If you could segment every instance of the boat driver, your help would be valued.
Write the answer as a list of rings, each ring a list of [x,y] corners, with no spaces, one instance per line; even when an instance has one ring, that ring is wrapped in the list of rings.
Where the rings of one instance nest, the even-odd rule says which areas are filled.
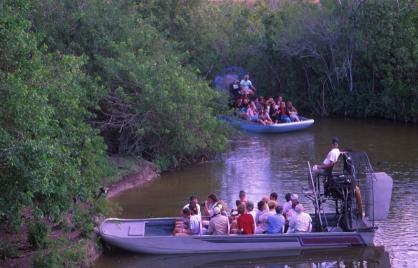
[[[319,175],[329,176],[332,168],[337,161],[341,153],[339,149],[339,139],[335,136],[332,140],[332,147],[322,164],[314,165],[312,169],[313,172],[312,175],[314,179]]]
[[[240,83],[241,91],[243,95],[251,95],[255,94],[256,90],[256,89],[253,85],[251,81],[250,79],[249,81],[249,74],[245,74],[243,78]]]

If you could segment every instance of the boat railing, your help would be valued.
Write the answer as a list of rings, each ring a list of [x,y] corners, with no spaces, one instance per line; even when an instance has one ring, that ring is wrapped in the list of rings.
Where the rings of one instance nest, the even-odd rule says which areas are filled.
[[[320,193],[321,192],[317,191],[317,186],[314,181],[314,178],[313,178],[311,166],[309,161],[307,161],[309,173],[310,183],[310,187],[308,187],[312,190],[312,194],[308,194],[313,200],[315,211],[315,216],[318,218],[319,222],[319,228],[321,232],[324,226],[322,220],[321,210],[325,215],[325,213],[320,204]],[[324,217],[325,219],[326,222],[326,217]],[[307,194],[307,192],[304,193]],[[326,225],[325,228],[327,227]]]

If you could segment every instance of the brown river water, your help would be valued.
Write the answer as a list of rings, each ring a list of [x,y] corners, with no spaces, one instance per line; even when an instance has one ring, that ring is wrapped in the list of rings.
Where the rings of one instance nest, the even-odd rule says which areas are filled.
[[[418,267],[418,126],[414,126],[384,121],[321,119],[316,121],[312,128],[300,132],[271,135],[252,134],[236,131],[230,143],[230,150],[215,160],[164,174],[155,180],[139,188],[126,191],[113,200],[122,208],[121,215],[114,215],[125,218],[135,218],[177,216],[190,195],[197,195],[202,202],[208,194],[213,192],[232,207],[240,190],[245,190],[249,200],[257,201],[274,190],[279,194],[279,199],[283,200],[286,192],[300,193],[307,182],[307,162],[320,163],[329,151],[331,138],[337,135],[340,139],[340,148],[367,152],[375,171],[384,171],[393,177],[394,183],[391,207],[387,220],[376,223],[378,227],[375,236],[375,247],[303,252],[299,251],[285,253],[268,252],[249,254],[217,254],[186,256],[150,256],[135,254],[114,250],[107,252],[95,263],[95,267],[328,267]],[[309,201],[300,194],[301,201],[309,212],[312,207]]]

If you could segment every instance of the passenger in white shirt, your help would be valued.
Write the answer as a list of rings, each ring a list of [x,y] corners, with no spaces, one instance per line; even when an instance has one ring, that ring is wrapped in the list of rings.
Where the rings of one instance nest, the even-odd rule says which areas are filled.
[[[212,217],[213,215],[213,208],[217,206],[218,206],[218,200],[215,194],[210,194],[205,202],[205,204],[204,211],[206,216]]]
[[[176,236],[195,235],[199,235],[201,232],[201,223],[197,215],[197,209],[195,204],[191,202],[189,207],[183,209],[183,217],[185,220],[183,226],[176,226],[175,230],[174,232]]]
[[[303,208],[302,204],[298,204],[295,208],[295,210],[296,214],[292,216],[292,217],[289,222],[289,226],[288,233],[305,232],[311,232],[312,230],[312,219],[308,213],[303,212],[304,208]]]
[[[200,222],[201,220],[201,212],[200,205],[198,203],[198,198],[195,196],[191,196],[189,200],[189,203],[184,206],[183,209],[185,208],[189,208],[191,203],[194,203],[196,205],[197,211],[197,216]]]

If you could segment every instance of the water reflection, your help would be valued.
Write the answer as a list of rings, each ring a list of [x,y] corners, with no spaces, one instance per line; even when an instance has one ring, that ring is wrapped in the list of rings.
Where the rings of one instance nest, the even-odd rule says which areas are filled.
[[[289,191],[294,185],[293,180],[306,178],[306,170],[299,170],[301,162],[305,164],[307,159],[312,156],[315,148],[314,141],[314,135],[310,132],[299,132],[290,134],[262,136],[264,135],[252,135],[241,133],[239,139],[235,140],[233,146],[237,149],[223,157],[223,169],[221,177],[220,197],[229,204],[234,206],[237,195],[240,190],[245,190],[249,200],[257,201],[263,196],[275,191],[281,194]]]
[[[190,255],[161,255],[157,256],[151,255],[138,255],[121,252],[109,253],[96,264],[97,268],[102,264],[114,262],[113,257],[118,259],[117,266],[122,268],[135,267],[153,267],[157,268],[170,267],[221,267],[236,268],[240,267],[251,268],[275,268],[284,267],[302,268],[333,267],[353,267],[383,268],[390,267],[389,255],[381,248],[377,247],[375,248],[371,247],[369,248],[353,248],[334,250],[317,250],[303,251],[299,250],[283,252],[284,253],[274,252],[248,253],[200,254]]]
[[[310,132],[299,132],[285,135],[251,135],[244,133],[239,133],[239,137],[232,142],[233,149],[216,160],[205,164],[188,167],[178,171],[164,174],[155,181],[141,188],[128,190],[113,200],[122,205],[123,209],[122,217],[133,218],[155,216],[155,217],[178,216],[179,208],[187,202],[190,195],[197,195],[202,201],[210,193],[215,193],[231,207],[234,207],[240,190],[245,190],[249,199],[255,202],[274,191],[278,192],[282,200],[286,192],[300,192],[306,181],[307,176],[306,161],[310,159],[314,159],[315,147],[314,135]],[[302,200],[303,204],[309,208],[312,204],[306,200]]]

